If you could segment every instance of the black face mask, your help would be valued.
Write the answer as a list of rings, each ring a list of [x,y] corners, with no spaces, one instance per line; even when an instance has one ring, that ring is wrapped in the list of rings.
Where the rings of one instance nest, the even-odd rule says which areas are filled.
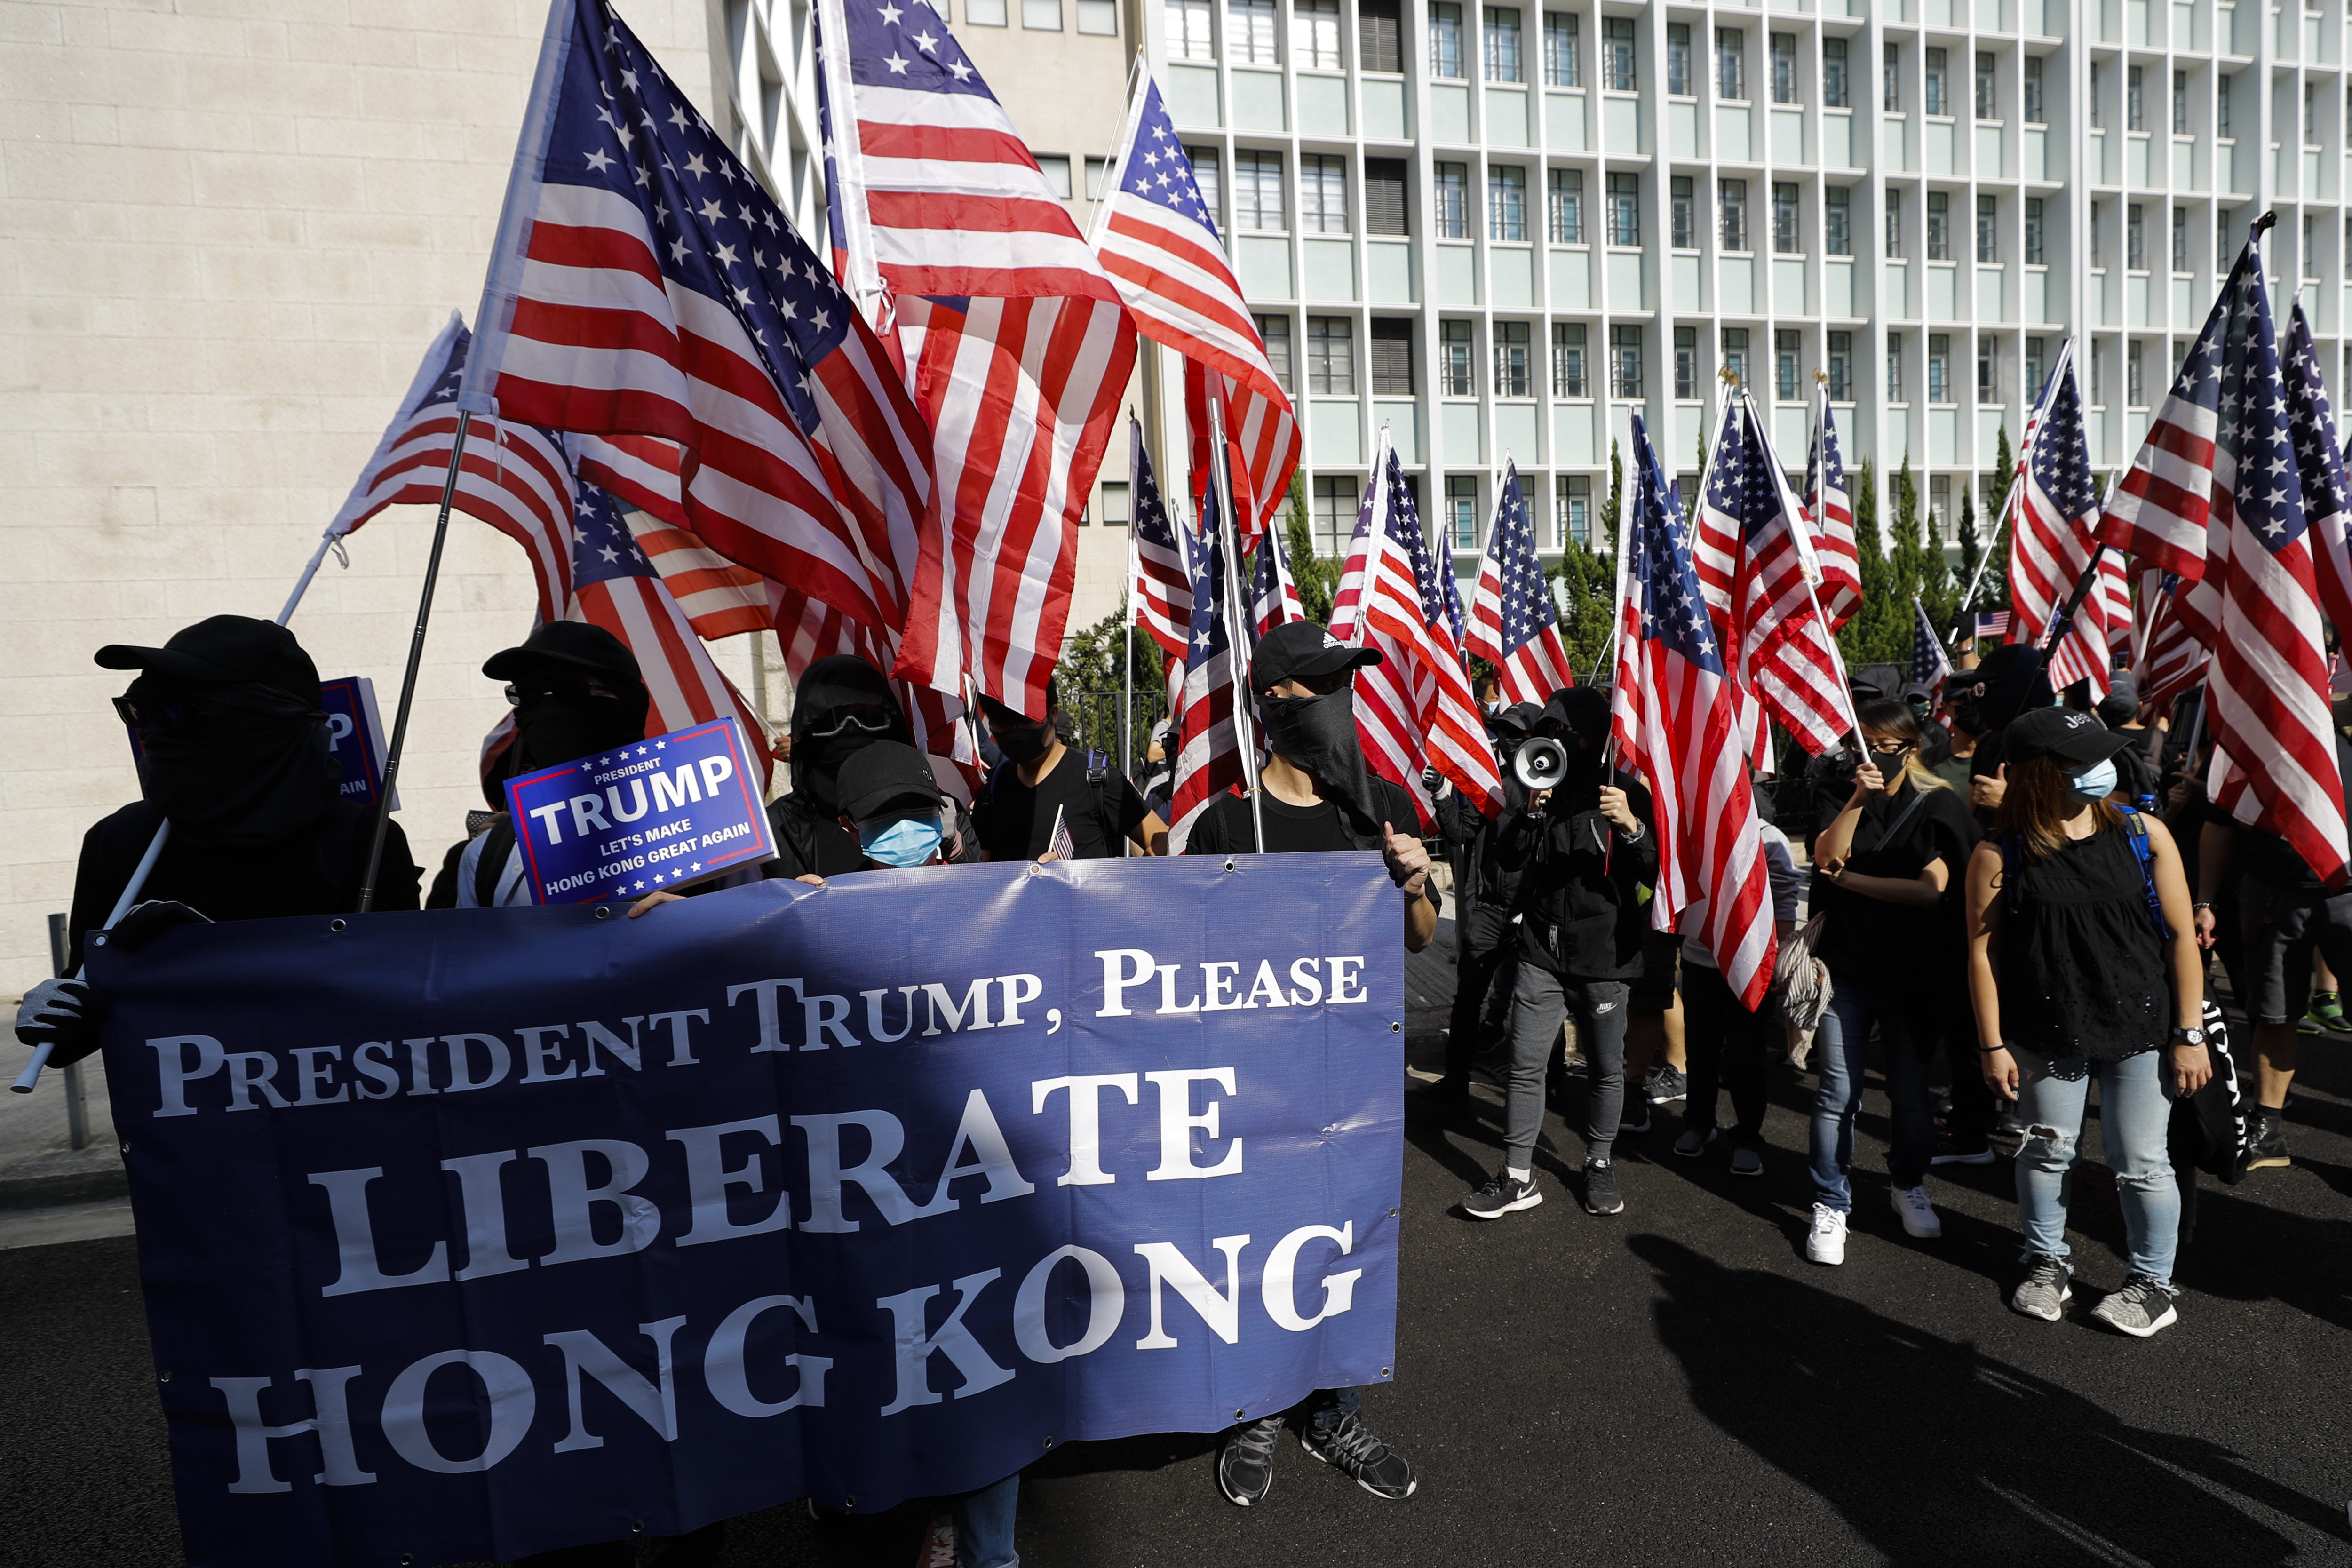
[[[1007,760],[1017,764],[1033,761],[1044,755],[1050,748],[1055,733],[1050,724],[1034,726],[1005,727],[992,731],[998,748]]]
[[[1948,710],[1953,722],[1959,730],[1972,735],[1983,733],[1986,729],[1979,700],[1973,694],[1952,697],[1948,702]]]
[[[888,739],[914,746],[914,735],[885,676],[856,656],[837,655],[813,661],[797,687],[792,722],[792,793],[805,796],[813,813],[829,822],[839,814],[837,782],[840,770],[850,757],[877,740]]]
[[[243,847],[278,842],[319,822],[338,798],[340,773],[332,758],[325,716],[310,700],[278,689],[260,686],[185,687],[142,676],[129,694],[147,721],[139,729],[144,795],[163,809],[179,840],[198,845]]]
[[[583,685],[533,694],[516,710],[518,768],[526,771],[558,765],[643,739],[647,701],[641,687],[632,701],[627,696],[604,697],[591,695]]]
[[[1290,698],[1260,695],[1255,700],[1272,752],[1315,778],[1331,798],[1340,805],[1356,836],[1370,837],[1377,847],[1381,819],[1370,786],[1358,733],[1351,687],[1327,695]]]

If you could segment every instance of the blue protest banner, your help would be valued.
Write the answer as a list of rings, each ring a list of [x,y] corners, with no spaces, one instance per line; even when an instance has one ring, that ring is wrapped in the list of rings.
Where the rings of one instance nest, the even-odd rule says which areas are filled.
[[[1331,1388],[1391,1379],[1401,1174],[1402,973],[1399,896],[1373,854],[938,867],[735,888],[624,919],[614,906],[444,911],[182,927],[136,954],[93,944],[89,976],[107,995],[106,1063],[138,1221],[141,1268],[189,1561],[199,1567],[498,1561],[579,1542],[669,1534],[803,1495],[856,1510],[984,1485],[1065,1442],[1224,1426]]]
[[[321,681],[321,705],[328,716],[332,757],[341,770],[342,797],[373,806],[382,804],[383,762],[385,748],[384,732],[377,709],[372,679],[353,676]],[[388,809],[399,810],[399,801],[395,791]]]
[[[551,904],[635,898],[648,891],[675,889],[772,857],[775,852],[754,765],[740,722],[730,716],[511,779],[505,789],[534,903]]]

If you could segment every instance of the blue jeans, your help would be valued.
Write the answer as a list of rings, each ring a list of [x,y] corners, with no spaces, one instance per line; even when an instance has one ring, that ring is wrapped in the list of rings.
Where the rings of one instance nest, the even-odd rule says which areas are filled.
[[[1882,996],[1832,975],[1835,988],[1830,1011],[1823,1016],[1817,1036],[1819,1079],[1811,1124],[1810,1158],[1816,1202],[1841,1212],[1852,1208],[1853,1122],[1863,1096],[1870,1025],[1874,1018],[1881,1031],[1893,1121],[1888,1171],[1896,1189],[1923,1184],[1933,1143],[1933,1101],[1927,1080],[1927,1065],[1917,1050],[1912,1025],[1900,1005],[1885,1005]]]
[[[2115,1174],[2126,1230],[2128,1269],[2169,1289],[2180,1215],[2180,1195],[2167,1149],[2170,1106],[2163,1077],[2163,1050],[2150,1049],[2115,1062],[2068,1059],[2052,1062],[2032,1051],[2015,1050],[2020,1070],[2020,1114],[2029,1128],[2016,1161],[2016,1184],[2025,1246],[2032,1253],[2066,1257],[2064,1180],[2077,1157],[2090,1086],[2095,1078],[2100,1086],[2102,1136],[2108,1165]]]
[[[992,1485],[957,1497],[954,1500],[958,1568],[1017,1568],[1019,1558],[1013,1543],[1020,1475],[1017,1470]]]

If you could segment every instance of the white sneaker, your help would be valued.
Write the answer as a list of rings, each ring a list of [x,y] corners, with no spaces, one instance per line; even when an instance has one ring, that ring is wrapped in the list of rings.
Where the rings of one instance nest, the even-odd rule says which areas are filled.
[[[1807,1260],[1819,1264],[1836,1266],[1843,1263],[1847,1233],[1847,1214],[1817,1202],[1813,1206],[1811,1226],[1806,1241]]]
[[[1908,1188],[1892,1189],[1890,1193],[1891,1206],[1900,1218],[1907,1234],[1913,1237],[1926,1239],[1941,1237],[1941,1226],[1924,1185]]]

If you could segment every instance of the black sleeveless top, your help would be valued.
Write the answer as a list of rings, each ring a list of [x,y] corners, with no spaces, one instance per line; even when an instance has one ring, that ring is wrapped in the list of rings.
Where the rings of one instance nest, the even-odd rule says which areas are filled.
[[[2162,946],[2150,916],[2143,874],[2127,829],[2119,826],[2068,844],[2044,862],[2021,861],[2013,904],[2006,885],[1996,890],[2004,902],[1998,941],[1997,972],[2003,1036],[2048,1058],[2115,1061],[2157,1047],[2168,1037],[2170,1004]]]

